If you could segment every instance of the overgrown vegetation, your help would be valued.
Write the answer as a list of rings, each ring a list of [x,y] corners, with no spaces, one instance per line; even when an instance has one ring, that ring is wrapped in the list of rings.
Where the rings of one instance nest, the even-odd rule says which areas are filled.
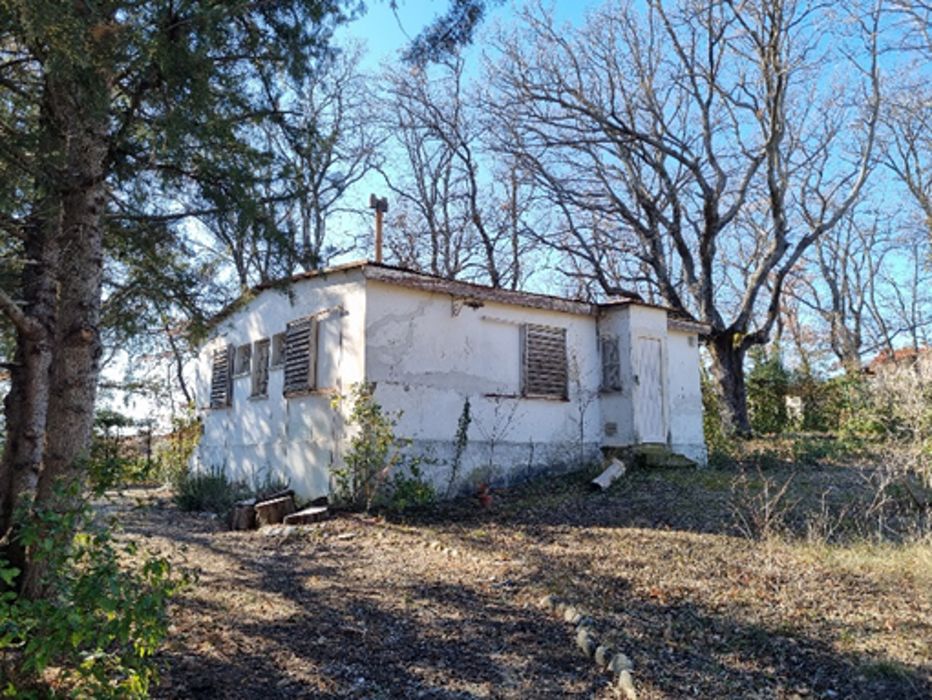
[[[140,425],[121,413],[107,409],[97,411],[87,465],[89,485],[94,492],[101,493],[109,489],[132,484],[162,483],[177,486],[187,476],[188,462],[201,434],[201,423],[193,414],[174,419],[171,431],[166,435],[153,435],[152,425]]]
[[[786,398],[789,385],[789,373],[784,366],[779,349],[775,347],[768,352],[763,347],[755,347],[748,353],[753,364],[746,380],[751,427],[755,434],[780,433],[787,427],[787,417]]]
[[[253,496],[255,492],[244,482],[231,480],[223,466],[215,466],[204,472],[185,473],[175,485],[174,501],[181,510],[192,512],[212,512],[224,516],[236,502]]]
[[[85,698],[144,698],[157,673],[152,658],[168,631],[166,605],[170,597],[189,579],[174,572],[167,559],[139,554],[134,544],[115,541],[110,526],[93,522],[89,508],[85,504],[69,512],[38,511],[21,532],[21,540],[41,565],[44,575],[41,587],[49,593],[34,600],[19,596],[9,587],[20,573],[6,561],[0,559],[0,675],[4,681],[0,691],[4,697],[31,698],[54,696]],[[136,555],[137,563],[129,566],[125,559]]]
[[[462,462],[462,458],[468,443],[468,432],[472,421],[471,410],[471,406],[468,396],[464,401],[463,407],[457,423],[457,428],[454,436],[453,445],[453,454],[450,466],[450,474],[447,486],[447,495],[451,496],[459,478]]]
[[[423,476],[420,468],[423,460],[404,454],[409,441],[396,437],[395,430],[400,413],[386,413],[374,397],[374,386],[370,383],[354,384],[348,400],[353,404],[346,422],[354,431],[344,458],[344,466],[332,470],[336,500],[349,507],[370,510],[376,505],[393,510],[404,510],[414,506],[421,507],[433,502],[435,495],[433,487]],[[342,397],[335,401],[334,410],[338,410]]]

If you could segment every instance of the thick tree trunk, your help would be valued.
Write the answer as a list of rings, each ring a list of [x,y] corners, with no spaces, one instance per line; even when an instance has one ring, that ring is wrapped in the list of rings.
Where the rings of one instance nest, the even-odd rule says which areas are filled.
[[[747,406],[747,398],[744,373],[744,359],[746,350],[732,333],[712,334],[708,346],[712,360],[712,373],[715,379],[715,387],[720,400],[723,424],[728,431],[742,437],[750,436],[751,432]]]
[[[16,509],[29,507],[37,486],[43,463],[50,387],[50,374],[56,307],[56,287],[53,272],[57,264],[57,234],[43,229],[38,223],[28,237],[25,251],[28,258],[37,262],[25,267],[22,277],[23,296],[26,302],[24,311],[35,326],[34,332],[17,331],[17,347],[10,373],[10,389],[4,401],[7,438],[0,467],[0,538],[3,542],[0,553],[18,568],[23,569],[25,554],[15,541],[12,531]]]
[[[45,155],[42,162],[45,175],[38,175],[34,184],[39,196],[25,230],[24,255],[30,262],[22,271],[20,295],[25,303],[22,309],[32,329],[17,328],[14,362],[10,372],[11,386],[4,402],[6,426],[6,441],[0,468],[0,554],[22,571],[26,567],[26,552],[21,548],[13,531],[16,513],[31,507],[44,461],[51,382],[58,300],[58,267],[61,257],[61,204],[54,177],[64,145],[64,137],[57,128],[51,104],[47,95],[41,104],[39,150]]]
[[[38,342],[28,338],[20,340],[19,354],[25,359],[7,403],[7,415],[13,417],[3,471],[10,473],[10,490],[4,493],[4,518],[7,552],[21,572],[17,585],[24,596],[34,598],[43,594],[44,565],[19,545],[10,504],[32,503],[32,510],[23,515],[30,518],[38,511],[63,511],[76,505],[69,499],[59,499],[58,483],[73,486],[66,492],[73,497],[80,494],[84,481],[79,459],[88,447],[93,420],[100,351],[99,326],[103,259],[103,215],[105,210],[107,139],[106,85],[99,74],[46,78],[43,110],[48,139],[58,146],[44,163],[38,186],[49,193],[37,213],[38,224],[26,246],[41,248],[41,254],[25,287],[30,303],[29,315],[46,329]],[[29,413],[20,413],[24,400],[30,405]],[[65,540],[71,533],[60,533]]]
[[[81,463],[90,441],[93,424],[101,348],[99,329],[103,270],[103,217],[105,210],[106,185],[104,173],[107,150],[105,115],[73,114],[75,127],[68,140],[68,187],[63,194],[61,218],[63,247],[59,270],[59,304],[55,335],[55,354],[51,374],[45,456],[36,491],[36,507],[58,511],[70,510],[75,506],[74,499],[83,495],[85,476]],[[28,562],[21,585],[24,596],[35,597],[42,594],[42,576],[44,568],[41,562]],[[60,109],[67,114],[71,95],[66,95]]]

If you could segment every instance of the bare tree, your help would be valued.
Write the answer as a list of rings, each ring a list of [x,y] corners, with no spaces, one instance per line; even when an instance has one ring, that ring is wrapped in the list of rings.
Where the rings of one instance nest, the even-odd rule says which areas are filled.
[[[486,128],[478,102],[470,98],[464,76],[464,61],[459,55],[430,68],[419,67],[392,74],[386,96],[390,118],[386,125],[400,146],[401,157],[393,173],[384,172],[397,205],[389,244],[397,258],[408,265],[447,277],[481,278],[494,287],[518,287],[526,270],[521,267],[532,237],[525,235],[530,217],[530,184],[516,159],[493,162],[483,140]]]
[[[366,176],[381,162],[380,149],[384,136],[372,127],[376,117],[372,104],[371,76],[364,75],[358,68],[363,52],[362,46],[355,44],[342,49],[323,66],[322,74],[296,87],[295,120],[280,123],[279,147],[297,196],[282,211],[296,263],[305,270],[319,268],[338,252],[326,238],[326,220],[343,207],[342,200],[347,190]]]
[[[917,49],[928,54],[932,53],[932,3],[927,0],[891,0],[891,5],[901,20],[898,27],[901,31],[901,45],[908,49]]]
[[[239,289],[304,270],[310,270],[325,266],[331,257],[343,252],[327,234],[327,220],[345,209],[344,198],[348,190],[368,174],[380,161],[381,134],[371,126],[375,122],[366,76],[357,68],[364,52],[361,46],[353,44],[319,58],[312,73],[285,88],[272,82],[282,76],[266,76],[265,93],[276,115],[251,132],[253,143],[267,155],[259,164],[234,152],[221,156],[235,163],[242,156],[244,168],[253,169],[253,177],[241,180],[219,180],[198,193],[200,200],[193,205],[205,211],[199,218],[216,242],[214,253],[231,262]],[[227,205],[230,201],[239,203],[233,210]]]
[[[884,113],[884,121],[886,141],[883,157],[884,164],[905,187],[921,214],[921,224],[925,227],[927,235],[932,239],[932,90],[927,85],[922,75],[913,73],[905,76]],[[927,55],[932,58],[932,49]]]
[[[742,367],[748,348],[767,342],[778,318],[784,281],[806,251],[835,226],[857,200],[870,171],[881,92],[876,43],[881,10],[877,5],[841,16],[825,6],[787,0],[664,3],[653,0],[642,13],[631,3],[606,4],[579,32],[556,26],[548,12],[537,6],[524,13],[524,29],[499,41],[502,57],[492,77],[501,111],[516,114],[514,130],[499,145],[531,172],[561,218],[561,226],[550,238],[551,247],[577,261],[574,267],[605,294],[620,293],[627,284],[659,297],[676,311],[709,325],[708,346],[727,421],[741,434],[749,431]],[[850,73],[846,82],[823,89],[835,71],[844,68]]]
[[[881,230],[877,217],[860,219],[852,210],[839,225],[818,240],[792,275],[794,283],[787,285],[785,295],[794,299],[797,305],[807,310],[824,326],[830,347],[841,366],[850,372],[857,372],[861,368],[862,352],[868,348],[868,342],[882,335],[872,324],[872,299],[876,299],[876,287],[879,283],[882,270],[891,257],[892,240],[889,230]]]

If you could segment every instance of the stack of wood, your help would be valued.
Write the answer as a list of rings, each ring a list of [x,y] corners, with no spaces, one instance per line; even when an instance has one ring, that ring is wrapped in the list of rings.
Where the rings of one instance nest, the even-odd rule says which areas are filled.
[[[232,509],[229,520],[230,530],[246,530],[267,525],[284,523],[291,525],[309,524],[323,520],[329,511],[325,505],[315,505],[297,512],[292,489],[262,495],[257,499],[249,499],[237,502]]]

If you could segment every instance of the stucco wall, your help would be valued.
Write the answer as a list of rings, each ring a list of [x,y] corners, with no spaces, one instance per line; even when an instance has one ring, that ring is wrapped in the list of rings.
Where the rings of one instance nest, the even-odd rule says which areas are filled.
[[[570,468],[598,456],[601,434],[598,395],[600,375],[594,317],[490,303],[474,307],[454,301],[450,295],[408,289],[370,280],[367,285],[366,376],[377,384],[376,398],[388,411],[403,411],[396,432],[413,441],[413,449],[429,457],[424,469],[443,492],[450,481],[452,443],[466,398],[470,400],[472,417],[468,444],[454,489],[480,481],[507,482],[544,469]],[[566,328],[569,368],[569,401],[520,398],[520,326],[525,322]]]
[[[330,401],[335,394],[347,395],[353,383],[376,382],[376,399],[388,412],[400,412],[396,435],[412,440],[410,450],[425,458],[421,468],[442,495],[472,488],[479,482],[508,483],[539,472],[572,469],[600,457],[601,446],[627,446],[637,442],[638,392],[635,353],[639,339],[652,338],[661,342],[663,391],[653,398],[661,408],[664,442],[694,459],[704,462],[699,375],[699,350],[693,334],[668,330],[664,310],[633,305],[607,309],[596,316],[455,298],[446,293],[414,289],[365,278],[364,269],[356,268],[300,281],[287,288],[267,290],[223,321],[197,357],[196,390],[205,431],[192,461],[196,468],[224,467],[232,477],[257,482],[269,475],[286,478],[302,499],[329,494],[332,465],[340,465],[352,428],[345,425],[346,402],[335,412]],[[326,311],[319,319],[318,391],[289,399],[282,395],[283,369],[270,371],[267,398],[251,398],[251,376],[235,377],[233,406],[225,409],[208,409],[212,354],[217,347],[250,343],[284,331],[288,321]],[[521,396],[521,327],[525,322],[566,328],[569,371],[569,400],[529,399]],[[605,334],[618,336],[622,390],[603,393],[599,337]],[[455,480],[452,468],[456,426],[468,398],[473,416]],[[606,423],[614,423],[613,435],[605,434]]]
[[[702,414],[702,400],[699,368],[700,364],[700,351],[696,334],[671,330],[668,332],[670,403],[673,408],[670,413],[670,442],[672,449],[691,458],[701,464],[706,464],[707,454],[704,437]]]
[[[198,356],[196,372],[196,393],[203,422],[203,435],[193,460],[195,467],[201,469],[224,467],[232,478],[254,481],[270,476],[284,477],[302,498],[311,498],[329,493],[330,464],[340,461],[343,427],[342,416],[331,408],[331,397],[364,378],[364,341],[365,295],[361,272],[357,270],[299,281],[287,289],[269,289],[223,321]],[[228,344],[239,345],[265,338],[284,331],[289,321],[323,311],[327,312],[319,317],[318,391],[302,396],[285,398],[282,393],[283,371],[280,367],[270,371],[267,398],[251,398],[251,376],[234,377],[232,406],[224,409],[208,409],[213,350]]]

